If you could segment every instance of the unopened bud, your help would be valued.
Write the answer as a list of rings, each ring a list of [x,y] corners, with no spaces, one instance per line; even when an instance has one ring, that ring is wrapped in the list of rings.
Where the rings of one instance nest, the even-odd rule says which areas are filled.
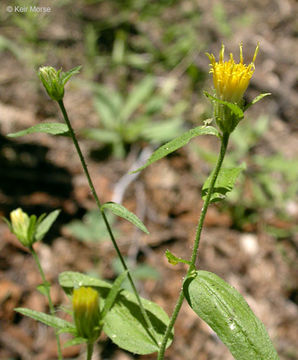
[[[61,70],[58,71],[52,67],[48,66],[45,66],[40,68],[38,73],[39,77],[43,84],[49,96],[54,100],[59,101],[63,99],[64,93],[64,85],[61,76]]]
[[[64,86],[73,75],[77,74],[80,70],[81,66],[78,66],[65,73],[61,69],[57,71],[54,67],[47,66],[39,68],[38,75],[44,86],[48,94],[53,100],[57,101],[61,101],[64,96]]]
[[[99,300],[99,296],[97,291],[89,287],[81,287],[78,289],[74,289],[73,294],[72,302],[73,306],[73,315],[75,323],[79,336],[89,340],[91,342],[96,340],[99,335],[99,323],[100,319]]]
[[[12,232],[16,235],[18,239],[24,246],[29,247],[32,245],[33,241],[32,237],[29,235],[30,219],[27,213],[23,212],[21,208],[18,208],[10,213],[11,223],[11,228]]]

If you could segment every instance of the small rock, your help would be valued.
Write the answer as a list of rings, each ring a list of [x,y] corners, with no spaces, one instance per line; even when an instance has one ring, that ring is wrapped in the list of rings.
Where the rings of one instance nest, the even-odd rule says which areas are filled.
[[[240,245],[243,250],[249,255],[251,256],[255,256],[258,252],[259,250],[259,246],[257,236],[253,234],[247,233],[240,236]]]

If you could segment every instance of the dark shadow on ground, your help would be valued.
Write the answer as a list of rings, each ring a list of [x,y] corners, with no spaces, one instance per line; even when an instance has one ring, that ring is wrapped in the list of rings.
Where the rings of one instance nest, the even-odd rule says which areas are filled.
[[[33,143],[22,143],[16,142],[5,137],[0,134],[0,206],[2,215],[9,217],[10,212],[16,208],[20,207],[30,215],[34,214],[38,216],[44,213],[48,213],[58,208],[62,208],[65,201],[71,198],[73,188],[72,181],[72,175],[67,169],[57,166],[46,159],[48,147]],[[48,242],[59,234],[59,229],[61,225],[66,223],[75,218],[80,218],[85,211],[75,203],[75,213],[70,214],[66,211],[62,211],[47,237]],[[28,201],[29,196],[35,197],[35,201]]]

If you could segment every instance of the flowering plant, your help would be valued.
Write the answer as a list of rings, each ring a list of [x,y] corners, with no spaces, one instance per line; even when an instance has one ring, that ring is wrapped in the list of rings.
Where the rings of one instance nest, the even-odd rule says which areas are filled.
[[[33,247],[34,241],[40,239],[46,233],[53,221],[46,221],[51,214],[42,221],[26,214],[19,209],[11,213],[12,224],[10,227],[22,243],[29,248],[36,260],[43,279],[52,315],[43,314],[33,310],[18,308],[16,311],[56,328],[59,359],[62,359],[59,336],[61,332],[68,332],[75,338],[66,344],[87,343],[87,360],[91,359],[94,344],[102,330],[119,347],[137,354],[147,354],[157,352],[157,360],[164,359],[166,348],[171,344],[174,335],[173,328],[184,299],[200,318],[212,328],[237,360],[277,360],[278,356],[262,323],[254,314],[242,296],[226,282],[215,274],[196,268],[200,240],[206,214],[210,203],[224,199],[227,193],[232,190],[237,178],[243,167],[233,168],[223,168],[223,162],[228,146],[229,137],[244,115],[244,111],[268,94],[262,94],[248,104],[244,104],[243,96],[254,72],[254,65],[259,48],[258,44],[250,65],[244,65],[242,46],[240,44],[240,63],[235,63],[232,53],[228,61],[224,61],[224,45],[221,49],[218,63],[213,55],[207,54],[211,63],[215,96],[205,93],[213,104],[214,118],[217,127],[211,126],[210,122],[187,131],[159,148],[152,154],[145,164],[134,172],[137,172],[185,145],[194,137],[204,135],[216,136],[220,141],[220,150],[215,168],[203,186],[202,193],[204,204],[198,222],[192,254],[189,260],[182,259],[167,251],[166,256],[172,265],[183,263],[189,265],[171,318],[156,304],[140,297],[131,274],[128,268],[106,215],[106,210],[129,221],[145,233],[149,233],[146,227],[138,217],[119,204],[110,202],[102,204],[96,191],[89,173],[86,162],[73,129],[63,102],[65,83],[80,70],[76,67],[65,74],[50,67],[40,68],[39,76],[49,96],[58,103],[66,124],[41,124],[25,131],[27,133],[41,131],[56,135],[69,133],[79,157],[100,214],[103,219],[113,245],[123,267],[123,273],[111,284],[105,281],[74,272],[65,272],[59,275],[59,282],[66,293],[72,297],[74,323],[63,320],[55,316],[47,283]],[[133,292],[122,290],[121,285],[126,277],[129,281]],[[22,136],[24,132],[20,132],[9,136]],[[39,228],[43,224],[42,232]]]

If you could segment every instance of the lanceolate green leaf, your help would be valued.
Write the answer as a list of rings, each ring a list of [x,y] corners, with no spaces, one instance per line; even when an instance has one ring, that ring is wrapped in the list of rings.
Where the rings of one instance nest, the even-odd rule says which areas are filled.
[[[79,73],[81,68],[83,67],[81,66],[77,66],[66,72],[62,72],[61,75],[61,79],[64,86],[72,76]]]
[[[83,130],[82,134],[88,138],[100,142],[109,144],[115,142],[119,142],[122,140],[117,132],[111,130],[101,129],[93,128],[95,129],[89,128],[91,129],[87,129]]]
[[[75,328],[75,326],[71,323],[67,321],[54,316],[33,310],[25,308],[15,308],[15,311],[20,313],[31,318],[40,322],[44,323],[44,324],[57,329],[64,329],[64,332],[73,332]]]
[[[183,290],[186,298],[189,304],[196,314],[210,326],[229,349],[236,360],[279,360],[278,356],[262,322],[256,317],[242,296],[231,286],[215,274],[205,271],[197,271],[194,275],[186,279],[184,283]]]
[[[256,103],[265,97],[271,95],[271,93],[264,93],[257,96],[257,97],[252,100],[253,101],[249,103],[245,106],[244,111],[248,109],[248,108]]]
[[[142,170],[153,163],[159,160],[178,149],[184,146],[193,138],[200,135],[214,135],[220,137],[219,133],[217,129],[211,126],[199,126],[188,131],[179,136],[167,143],[163,145],[155,151],[153,153],[145,164],[145,165],[132,172],[134,173],[138,172]]]
[[[46,281],[45,283],[38,285],[36,289],[42,294],[45,296],[47,296],[48,293],[50,289],[50,285],[51,286],[49,282]]]
[[[53,135],[65,135],[63,136],[69,135],[68,130],[66,124],[58,123],[42,123],[33,126],[29,128],[15,133],[11,133],[6,136],[11,137],[19,137],[27,135],[33,133],[39,133],[37,132],[45,133]]]
[[[115,281],[114,281],[110,291],[106,299],[104,307],[101,313],[101,320],[103,320],[112,306],[118,294],[121,289],[121,286],[124,280],[127,276],[128,271],[124,271],[123,273],[119,275]]]
[[[54,211],[47,215],[40,223],[37,227],[36,234],[35,236],[37,241],[39,241],[43,239],[43,238],[49,230],[52,225],[58,216],[60,212],[60,210],[54,210]]]
[[[121,290],[117,295],[112,306],[105,317],[104,322],[103,330],[115,344],[124,349],[137,354],[146,354],[153,353],[158,351],[158,345],[162,340],[166,327],[169,323],[169,319],[167,315],[157,304],[141,298],[143,305],[152,323],[154,330],[153,335],[156,340],[152,339],[147,330],[134,294],[125,290]],[[71,294],[73,287],[80,286],[93,286],[99,293],[101,302],[100,307],[104,308],[106,302],[112,285],[104,281],[81,274],[72,272],[66,272],[59,275],[59,284],[63,287],[67,294]],[[167,345],[169,346],[174,335],[172,335]]]
[[[94,102],[95,109],[96,109],[100,116],[100,122],[107,131],[107,129],[111,130],[118,126],[120,112],[123,105],[123,100],[120,94],[114,90],[97,84],[94,88],[94,95],[95,93]]]
[[[155,81],[153,77],[151,76],[147,76],[138,84],[137,84],[129,95],[122,109],[120,114],[121,118],[125,123],[129,118],[137,109],[140,106],[146,101],[153,91],[155,86]]]
[[[89,340],[80,337],[76,337],[74,338],[69,340],[65,343],[63,344],[63,348],[65,348],[76,345],[82,344],[87,342]]]
[[[173,265],[177,265],[178,263],[182,263],[190,265],[191,263],[191,262],[178,257],[177,257],[173,254],[167,249],[165,253],[166,256],[169,263]]]
[[[214,202],[222,200],[226,197],[226,193],[232,190],[239,175],[244,168],[244,166],[233,168],[222,168],[219,173],[211,196],[211,202]],[[206,199],[211,180],[212,176],[212,172],[211,174],[205,182],[202,189],[202,197],[204,201]]]
[[[114,215],[121,217],[127,220],[133,224],[141,230],[147,234],[149,234],[149,232],[145,226],[139,218],[134,214],[128,210],[122,205],[112,202],[108,202],[104,204],[103,204],[101,208],[102,209],[107,209],[111,211]]]

